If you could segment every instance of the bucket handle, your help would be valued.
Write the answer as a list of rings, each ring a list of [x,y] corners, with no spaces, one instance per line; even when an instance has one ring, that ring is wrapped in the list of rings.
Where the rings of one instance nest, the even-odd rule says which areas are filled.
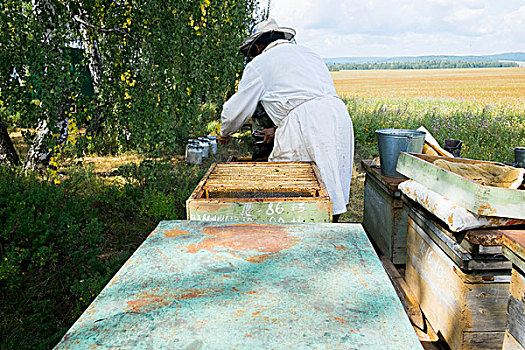
[[[410,149],[410,146],[413,141],[414,137],[411,135],[406,135],[407,141],[407,149]]]

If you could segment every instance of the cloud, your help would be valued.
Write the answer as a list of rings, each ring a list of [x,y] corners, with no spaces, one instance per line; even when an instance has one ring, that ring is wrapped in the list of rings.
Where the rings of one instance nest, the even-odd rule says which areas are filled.
[[[521,0],[507,0],[503,2],[496,2],[492,0],[399,0],[394,2],[389,0],[284,0],[272,0],[270,15],[278,20],[281,25],[294,27],[298,32],[297,41],[313,48],[325,57],[332,56],[355,55],[356,49],[363,56],[376,55],[382,52],[388,55],[396,55],[400,52],[414,55],[431,53],[436,54],[475,54],[525,50],[525,40],[523,40],[525,29],[525,8]]]

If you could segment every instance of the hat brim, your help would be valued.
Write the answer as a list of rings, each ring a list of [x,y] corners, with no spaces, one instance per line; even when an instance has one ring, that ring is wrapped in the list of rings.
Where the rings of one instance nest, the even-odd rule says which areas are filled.
[[[285,27],[279,27],[269,31],[261,31],[251,35],[242,42],[238,49],[243,55],[247,57],[253,45],[261,35],[268,33],[279,32],[284,34],[285,40],[290,40],[294,37],[296,33],[294,29]]]

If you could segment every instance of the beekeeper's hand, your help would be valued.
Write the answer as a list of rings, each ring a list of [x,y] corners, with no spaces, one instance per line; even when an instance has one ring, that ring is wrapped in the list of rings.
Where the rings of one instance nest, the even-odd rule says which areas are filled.
[[[216,136],[218,137],[219,142],[221,145],[225,145],[228,144],[231,138],[232,137],[228,136],[224,137],[220,135]]]
[[[262,129],[259,133],[258,131],[257,135],[263,135],[264,133],[264,143],[270,143],[274,140],[276,128],[274,127],[270,128]]]

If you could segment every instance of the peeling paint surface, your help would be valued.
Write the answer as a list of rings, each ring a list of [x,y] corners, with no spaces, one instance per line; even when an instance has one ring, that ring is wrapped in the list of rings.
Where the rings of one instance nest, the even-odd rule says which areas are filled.
[[[228,224],[216,222],[163,221],[138,249],[62,339],[55,349],[119,348],[188,349],[320,349],[421,349],[421,345],[381,264],[360,224]]]

